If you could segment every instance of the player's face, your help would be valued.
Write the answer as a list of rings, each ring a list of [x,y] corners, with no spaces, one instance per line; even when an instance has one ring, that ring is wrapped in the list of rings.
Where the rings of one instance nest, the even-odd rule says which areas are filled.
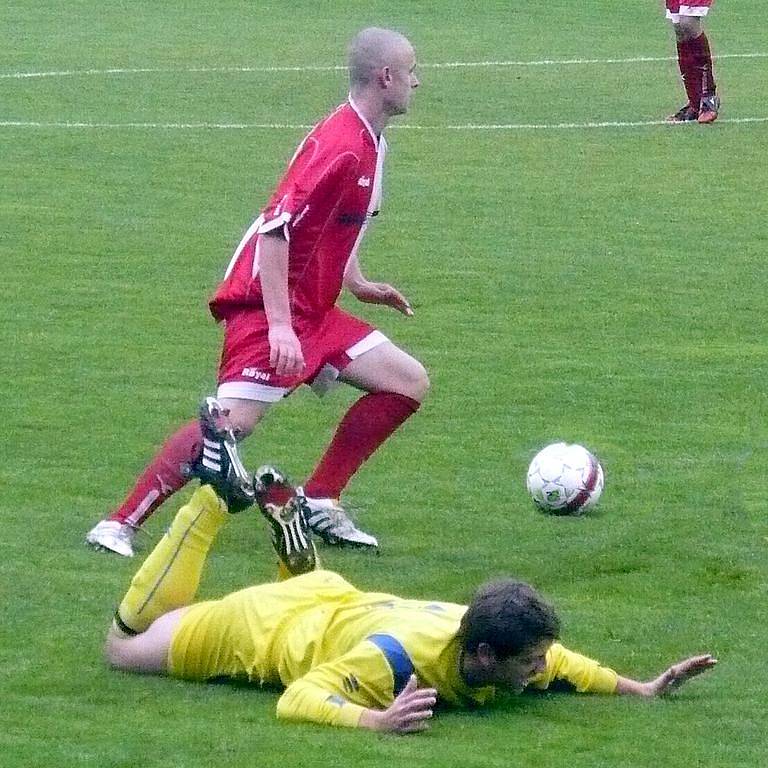
[[[525,649],[519,654],[503,659],[497,659],[495,672],[496,684],[511,691],[520,692],[530,680],[543,671],[546,666],[546,654],[552,643],[552,640],[544,640]]]
[[[410,102],[412,91],[420,84],[416,72],[416,62],[415,53],[411,47],[407,46],[402,48],[398,53],[389,69],[389,85],[387,93],[387,107],[390,115],[403,114],[407,112]]]

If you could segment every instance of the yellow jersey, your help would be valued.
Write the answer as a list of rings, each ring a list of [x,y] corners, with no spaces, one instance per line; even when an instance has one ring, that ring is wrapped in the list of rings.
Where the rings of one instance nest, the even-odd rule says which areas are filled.
[[[391,704],[414,673],[421,686],[436,688],[439,700],[459,707],[483,704],[494,696],[494,687],[470,688],[460,676],[460,648],[457,634],[466,606],[446,602],[410,600],[383,593],[362,592],[331,571],[316,571],[281,582],[250,587],[217,600],[195,604],[184,614],[172,638],[168,662],[169,674],[185,679],[202,680],[229,678],[286,686],[277,706],[277,716],[289,720],[356,726],[364,708],[384,709]],[[616,673],[555,643],[548,652],[546,670],[530,683],[540,689],[560,678],[581,691],[613,692],[616,686]]]

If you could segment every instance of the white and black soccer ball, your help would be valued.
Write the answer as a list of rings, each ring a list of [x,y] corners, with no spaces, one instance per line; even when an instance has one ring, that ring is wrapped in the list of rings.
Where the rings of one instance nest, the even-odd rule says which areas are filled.
[[[548,513],[558,515],[581,515],[598,502],[604,487],[604,473],[601,464],[593,454],[581,445],[560,442],[549,445],[536,454],[530,464],[527,475],[527,489],[537,507]]]

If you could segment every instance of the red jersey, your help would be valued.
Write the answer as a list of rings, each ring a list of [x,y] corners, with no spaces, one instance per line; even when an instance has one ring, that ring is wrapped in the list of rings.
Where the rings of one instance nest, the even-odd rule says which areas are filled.
[[[378,138],[350,99],[312,129],[299,146],[275,192],[256,220],[249,228],[235,251],[224,278],[209,305],[212,313],[219,321],[244,308],[264,309],[259,269],[259,241],[264,234],[281,227],[288,244],[288,290],[293,317],[312,318],[322,315],[334,306],[340,294],[347,264],[357,250],[370,218],[377,213],[381,195],[381,180],[386,143],[382,136]]]
[[[665,5],[668,15],[697,16],[705,16],[713,3],[713,0],[665,0]]]

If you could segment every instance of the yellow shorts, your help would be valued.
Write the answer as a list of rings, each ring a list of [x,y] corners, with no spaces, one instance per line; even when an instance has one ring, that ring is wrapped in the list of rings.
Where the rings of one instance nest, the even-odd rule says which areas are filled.
[[[168,656],[169,675],[190,680],[209,680],[213,678],[239,678],[261,683],[278,683],[281,658],[284,651],[283,643],[275,644],[275,640],[287,626],[313,609],[337,602],[341,603],[359,594],[358,590],[337,574],[329,571],[315,571],[280,582],[258,585],[230,594],[219,600],[196,603],[182,616],[172,638]]]

